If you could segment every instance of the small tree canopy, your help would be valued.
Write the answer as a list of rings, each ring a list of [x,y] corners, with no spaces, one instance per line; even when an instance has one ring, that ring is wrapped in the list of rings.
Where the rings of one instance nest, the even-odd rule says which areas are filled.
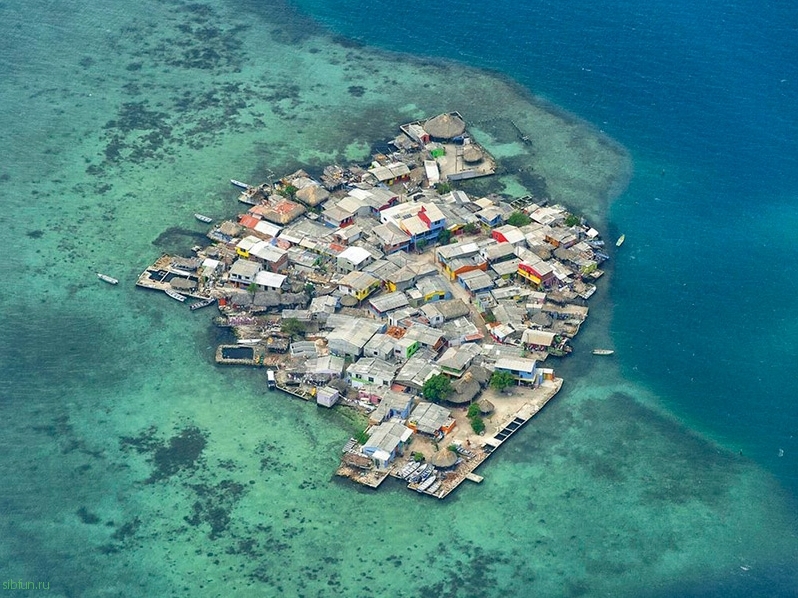
[[[293,199],[299,189],[293,185],[289,184],[280,189],[278,193],[284,197],[291,199]]]
[[[514,226],[519,227],[524,226],[528,224],[532,221],[530,217],[526,214],[520,211],[516,211],[507,219],[506,223]]]
[[[282,321],[281,328],[281,332],[288,334],[292,337],[297,336],[305,332],[305,325],[301,322],[295,318],[288,318]]]
[[[475,417],[471,418],[471,426],[473,431],[477,434],[481,434],[485,429],[485,424],[483,420],[479,415]]]
[[[475,403],[472,403],[469,407],[467,413],[467,417],[470,419],[474,417],[479,416],[480,414],[479,406]]]
[[[463,228],[464,232],[467,234],[476,234],[480,230],[478,225],[474,223],[467,223]]]
[[[509,372],[497,371],[491,375],[490,384],[491,388],[501,391],[515,384],[515,379]]]
[[[571,227],[580,224],[581,221],[580,218],[572,214],[569,214],[566,218],[564,222],[567,227]]]
[[[443,245],[445,245],[449,243],[451,239],[452,234],[450,230],[446,229],[442,229],[438,236],[438,242]]]
[[[425,399],[437,403],[449,396],[453,391],[450,380],[445,374],[437,374],[428,379],[423,386],[422,392]]]

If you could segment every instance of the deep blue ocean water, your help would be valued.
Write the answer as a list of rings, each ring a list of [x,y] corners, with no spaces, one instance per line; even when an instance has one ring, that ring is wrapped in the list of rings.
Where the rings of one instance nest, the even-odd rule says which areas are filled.
[[[0,414],[5,424],[0,441],[0,574],[6,579],[48,580],[58,596],[663,596],[795,596],[796,581],[796,409],[792,395],[798,333],[793,312],[796,224],[795,13],[790,6],[647,4],[472,3],[300,2],[287,8],[278,0],[144,0],[140,3],[15,0],[0,3],[0,220],[9,249],[0,263]],[[210,325],[211,309],[192,313],[162,295],[133,288],[140,271],[165,251],[186,254],[205,232],[193,212],[226,219],[240,210],[229,177],[251,180],[335,160],[366,160],[369,144],[390,135],[400,121],[454,108],[477,121],[495,114],[545,123],[533,99],[473,69],[452,67],[451,60],[489,69],[585,119],[629,147],[636,171],[629,187],[614,203],[601,232],[628,235],[594,298],[574,355],[553,365],[567,381],[561,394],[484,467],[485,483],[465,486],[443,503],[432,503],[393,484],[368,493],[333,477],[340,448],[357,426],[341,411],[320,409],[265,391],[262,371],[214,366],[214,348],[226,336]],[[555,118],[549,151],[556,154],[552,180],[568,179],[557,167],[588,171],[576,154],[601,160],[605,151],[579,151],[594,138],[584,125]],[[613,358],[593,358],[586,349],[608,342],[618,350]],[[115,288],[96,280],[98,270],[121,278]],[[536,167],[532,151],[506,160]],[[321,35],[312,18],[339,35]],[[405,61],[375,46],[408,53]]]
[[[614,289],[614,336],[626,376],[654,389],[676,413],[766,465],[794,492],[798,490],[798,404],[792,381],[798,373],[798,331],[794,314],[798,298],[796,226],[798,222],[798,110],[794,101],[798,87],[798,9],[788,3],[741,1],[599,2],[480,2],[438,3],[298,0],[297,5],[333,30],[367,44],[419,55],[448,58],[501,72],[539,95],[594,123],[631,149],[637,174],[611,212],[611,228],[627,235],[627,243],[618,257]]]

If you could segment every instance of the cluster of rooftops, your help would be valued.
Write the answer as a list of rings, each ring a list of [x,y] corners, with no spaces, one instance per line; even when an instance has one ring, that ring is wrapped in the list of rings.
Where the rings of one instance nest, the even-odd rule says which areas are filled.
[[[375,428],[386,422],[413,422],[413,431],[441,437],[451,425],[448,408],[418,400],[425,382],[440,373],[455,381],[454,404],[473,401],[493,371],[507,371],[520,383],[536,385],[554,372],[541,364],[550,355],[564,355],[587,314],[586,300],[592,295],[605,256],[599,233],[560,205],[549,205],[546,198],[473,197],[450,183],[495,172],[495,160],[470,137],[460,114],[451,113],[401,126],[401,134],[389,142],[390,152],[375,155],[370,165],[328,166],[317,179],[303,170],[261,185],[244,187],[239,200],[248,206],[245,213],[210,228],[210,246],[194,248],[195,258],[163,256],[151,271],[159,273],[158,283],[199,299],[217,297],[223,323],[232,326],[240,344],[264,346],[283,383],[313,386],[317,402],[330,407],[341,399],[366,409]],[[387,467],[395,454],[385,450],[398,434],[380,431],[372,466]]]

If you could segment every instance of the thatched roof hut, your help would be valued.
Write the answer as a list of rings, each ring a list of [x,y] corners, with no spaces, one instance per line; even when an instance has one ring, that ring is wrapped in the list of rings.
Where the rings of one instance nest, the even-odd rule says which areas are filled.
[[[340,301],[341,305],[345,307],[355,307],[358,303],[357,298],[351,295],[343,295]]]
[[[477,404],[482,415],[486,415],[491,413],[494,411],[495,407],[490,401],[486,399],[481,399]]]
[[[224,221],[219,225],[218,229],[222,234],[227,235],[231,237],[235,237],[240,235],[242,230],[241,226],[231,221]]]
[[[330,197],[330,193],[322,186],[315,184],[311,184],[299,189],[296,193],[296,199],[301,202],[310,207],[314,207],[325,201]]]
[[[438,451],[430,458],[429,462],[438,469],[447,469],[454,466],[458,458],[457,454],[453,450],[444,449]]]
[[[448,396],[446,400],[451,403],[461,405],[471,403],[481,391],[481,385],[467,371],[461,378],[453,382],[452,386],[455,392]]]
[[[278,307],[281,302],[281,297],[279,291],[259,291],[255,293],[253,300],[253,305],[260,307]]]
[[[473,380],[479,383],[480,386],[484,388],[488,385],[491,376],[491,372],[484,367],[477,365],[471,365],[466,372],[467,375],[470,375]]]
[[[193,290],[197,288],[197,282],[196,280],[183,277],[175,277],[170,280],[170,285],[174,290],[179,291],[189,291]]]
[[[448,140],[463,134],[466,128],[465,122],[457,115],[448,113],[439,115],[428,120],[423,126],[424,130],[434,139]]]
[[[483,152],[477,146],[472,144],[465,147],[463,154],[463,159],[468,163],[476,163],[480,162],[483,158]]]

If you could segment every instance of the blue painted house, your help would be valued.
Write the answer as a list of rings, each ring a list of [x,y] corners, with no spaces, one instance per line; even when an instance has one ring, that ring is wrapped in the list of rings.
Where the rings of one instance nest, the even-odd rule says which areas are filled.
[[[508,372],[520,383],[535,384],[539,383],[539,376],[536,360],[527,358],[501,358],[496,361],[495,367],[495,371],[500,372]]]

